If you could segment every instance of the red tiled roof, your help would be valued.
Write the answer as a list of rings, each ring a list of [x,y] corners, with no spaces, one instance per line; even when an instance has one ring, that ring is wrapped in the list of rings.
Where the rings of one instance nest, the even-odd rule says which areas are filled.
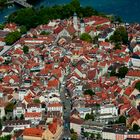
[[[85,120],[83,120],[79,118],[77,118],[71,117],[70,119],[70,123],[72,123],[82,125],[84,121]]]
[[[63,29],[63,27],[59,25],[54,31],[55,34],[59,34]]]
[[[53,121],[52,124],[49,125],[48,128],[51,132],[53,134],[55,134],[57,129],[57,121]]]
[[[62,107],[62,104],[60,103],[51,103],[47,106],[50,107]]]
[[[127,87],[124,93],[125,95],[130,96],[134,89],[135,88],[129,87]]]
[[[48,88],[58,87],[59,83],[59,80],[56,79],[48,81]]]
[[[23,132],[23,136],[29,136],[38,137],[42,137],[42,135],[44,131],[45,130],[43,130],[36,128],[25,128]]]
[[[41,113],[39,112],[27,112],[23,115],[26,117],[41,117]]]
[[[133,76],[140,77],[140,70],[129,70],[126,76]]]

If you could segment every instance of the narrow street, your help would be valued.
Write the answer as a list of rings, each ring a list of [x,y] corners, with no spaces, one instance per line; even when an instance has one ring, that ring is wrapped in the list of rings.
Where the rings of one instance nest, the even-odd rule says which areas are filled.
[[[70,97],[66,97],[67,89],[66,91],[65,87],[66,86],[62,87],[60,91],[61,91],[60,95],[63,105],[63,111],[64,125],[63,135],[61,136],[60,140],[63,140],[63,138],[69,139],[68,138],[70,139],[70,119],[71,105]]]

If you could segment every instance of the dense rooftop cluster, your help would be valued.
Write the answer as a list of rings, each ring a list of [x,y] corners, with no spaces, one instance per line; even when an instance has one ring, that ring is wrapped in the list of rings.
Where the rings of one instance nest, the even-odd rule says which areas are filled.
[[[93,16],[92,17],[80,19],[75,12],[74,16],[68,19],[60,20],[61,19],[51,20],[48,24],[40,25],[35,28],[31,29],[12,45],[8,47],[5,43],[5,37],[9,32],[20,31],[20,29],[16,24],[12,23],[7,24],[0,32],[0,42],[1,46],[0,59],[0,107],[1,109],[0,116],[2,120],[2,136],[10,134],[13,138],[22,137],[25,139],[34,139],[39,137],[41,139],[59,139],[63,131],[64,115],[64,101],[62,97],[63,94],[72,100],[71,101],[70,128],[74,129],[78,136],[82,134],[81,130],[84,130],[83,134],[87,134],[91,136],[95,135],[96,138],[111,139],[111,135],[106,134],[111,133],[120,140],[125,138],[140,138],[140,132],[134,133],[132,130],[135,125],[140,125],[140,104],[140,92],[138,88],[140,80],[140,25],[138,24],[129,25],[116,23],[111,23],[109,19],[103,17]],[[123,44],[123,42],[119,42],[120,49],[116,49],[116,43],[108,41],[118,28],[122,27],[126,29],[128,34],[128,44]],[[83,39],[80,37],[84,34],[85,37],[90,36],[91,40]],[[23,130],[16,133],[14,133],[14,130]],[[132,133],[125,133],[129,130]],[[3,121],[8,120],[8,123]],[[121,118],[125,119],[123,122]],[[124,131],[118,131],[122,129]]]

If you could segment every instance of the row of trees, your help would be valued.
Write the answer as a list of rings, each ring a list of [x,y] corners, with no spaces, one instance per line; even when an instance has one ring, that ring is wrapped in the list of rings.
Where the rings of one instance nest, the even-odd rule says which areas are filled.
[[[68,4],[62,5],[58,5],[51,7],[42,7],[37,9],[33,8],[29,8],[21,9],[12,14],[8,17],[8,22],[14,22],[20,25],[25,25],[27,28],[28,29],[32,27],[36,27],[37,25],[44,24],[48,23],[49,20],[56,19],[66,19],[72,16],[74,13],[75,12],[77,13],[79,17],[88,17],[94,15],[99,15],[106,16],[102,14],[101,14],[91,7],[81,7],[80,4],[79,0],[73,0]]]

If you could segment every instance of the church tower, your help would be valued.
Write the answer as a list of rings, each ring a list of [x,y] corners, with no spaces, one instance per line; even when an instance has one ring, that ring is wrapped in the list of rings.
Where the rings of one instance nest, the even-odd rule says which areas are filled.
[[[80,22],[80,32],[81,34],[85,33],[85,23],[83,19],[81,19]]]
[[[73,18],[73,25],[76,31],[78,30],[78,18],[76,13],[74,13]]]

